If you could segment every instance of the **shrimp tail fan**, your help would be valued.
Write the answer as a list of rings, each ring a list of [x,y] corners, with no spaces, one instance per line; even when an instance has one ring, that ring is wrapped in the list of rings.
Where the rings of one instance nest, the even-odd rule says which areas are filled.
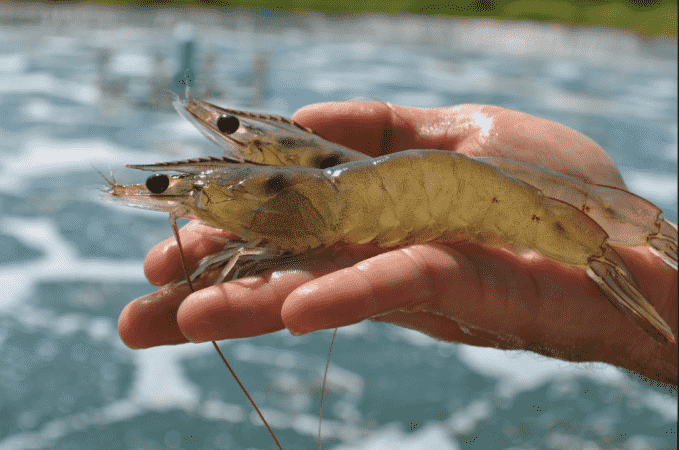
[[[604,292],[611,303],[622,312],[633,319],[636,323],[654,339],[660,343],[676,342],[673,334],[670,328],[646,299],[636,279],[617,253],[607,245],[602,256],[591,258],[588,265],[587,273]]]
[[[659,232],[647,239],[652,252],[658,256],[667,264],[671,267],[677,270],[677,229],[670,225],[667,221],[660,217],[659,224]]]

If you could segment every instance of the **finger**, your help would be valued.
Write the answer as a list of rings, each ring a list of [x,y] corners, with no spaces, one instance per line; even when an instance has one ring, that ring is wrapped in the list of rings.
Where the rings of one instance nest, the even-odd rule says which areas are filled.
[[[281,304],[287,293],[280,281],[273,287],[266,279],[253,277],[225,283],[207,288],[188,296],[177,312],[177,320],[182,333],[188,339],[193,342],[249,337],[281,330],[284,326],[280,318]],[[310,278],[302,274],[284,278],[289,291]]]
[[[451,249],[433,245],[417,245],[391,251],[373,257],[347,268],[313,280],[291,293],[283,306],[282,315],[284,323],[293,333],[302,334],[317,330],[353,324],[377,315],[400,310],[414,311],[436,307],[431,303],[450,290],[465,292],[470,301],[480,296],[480,287],[473,269],[463,256]]]
[[[163,345],[184,343],[188,341],[182,334],[177,324],[176,314],[180,303],[190,292],[188,285],[184,285],[178,288],[169,289],[165,288],[135,300],[127,305],[120,314],[118,325],[119,334],[125,345],[133,349],[140,349]]]
[[[316,278],[358,262],[383,250],[373,246],[358,246],[351,248],[346,248],[336,254],[318,255],[311,259],[277,268],[274,272],[229,282],[202,290],[191,295],[182,303],[177,314],[178,323],[182,333],[193,342],[255,336],[280,330],[285,327],[281,317],[281,308],[288,295],[300,286]]]
[[[473,104],[433,109],[405,107],[379,102],[353,102],[349,101],[314,104],[303,107],[292,116],[293,120],[312,129],[324,138],[374,157],[410,149],[435,149],[457,151],[473,156],[515,156],[502,148],[512,143],[517,134],[512,128],[516,122],[527,118],[539,125],[549,121],[500,107]],[[521,141],[526,154],[531,155],[534,144]],[[525,139],[530,139],[534,135],[527,135]]]
[[[388,153],[392,138],[390,111],[386,104],[375,102],[332,102],[305,106],[293,115],[292,119],[304,126],[311,128],[319,135],[328,140],[364,153],[373,157]]]
[[[189,273],[198,266],[198,262],[204,257],[223,249],[223,242],[213,239],[213,237],[228,239],[234,239],[234,235],[226,231],[206,226],[196,221],[192,221],[179,231],[183,251],[186,259],[187,269]],[[157,286],[162,286],[184,277],[184,271],[178,246],[174,237],[161,242],[149,251],[144,263],[145,275],[151,283]]]
[[[619,314],[602,295],[583,270],[568,267],[540,256],[529,262],[505,250],[486,248],[477,244],[464,243],[451,247],[439,245],[418,245],[386,253],[308,283],[291,293],[282,310],[283,321],[292,332],[300,334],[320,329],[346,325],[389,312],[404,311],[432,311],[457,322],[469,324],[475,329],[505,337],[508,342],[538,342],[547,338],[564,345],[571,345],[575,342],[599,342],[612,332],[602,329],[611,324],[612,328],[620,324]],[[592,357],[581,352],[579,358]],[[607,319],[602,327],[602,316]]]
[[[123,342],[129,347],[135,349],[147,348],[155,346],[184,343],[188,341],[179,328],[177,321],[177,312],[181,303],[191,292],[187,282],[174,286],[167,286],[155,292],[134,300],[127,305],[121,313],[118,323],[119,334]],[[212,285],[220,274],[220,269],[204,272],[198,279],[193,281],[193,287],[198,290]]]

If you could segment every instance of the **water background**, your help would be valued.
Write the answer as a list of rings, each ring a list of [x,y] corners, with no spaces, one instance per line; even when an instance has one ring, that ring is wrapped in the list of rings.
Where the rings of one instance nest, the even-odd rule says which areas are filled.
[[[208,343],[132,351],[120,342],[116,328],[117,316],[128,301],[154,290],[143,278],[142,260],[152,245],[171,235],[166,215],[121,207],[98,199],[102,181],[96,170],[113,170],[119,183],[143,181],[144,177],[121,166],[221,153],[170,108],[167,91],[187,67],[195,71],[195,95],[223,106],[289,116],[303,105],[366,96],[406,106],[438,107],[470,102],[501,105],[560,122],[594,138],[617,163],[630,189],[660,206],[669,220],[677,222],[677,41],[641,41],[625,33],[540,24],[405,16],[329,16],[278,11],[132,9],[60,8],[38,5],[28,10],[4,3],[0,7],[0,397],[0,449],[214,449],[273,449],[273,444]],[[677,397],[634,380],[625,372],[604,364],[572,364],[522,352],[505,352],[437,342],[418,333],[391,326],[366,322],[340,330],[332,359],[324,426],[327,449],[676,449]],[[331,332],[294,337],[285,331],[262,337],[222,342],[222,348],[267,416],[286,449],[314,449],[320,384]]]

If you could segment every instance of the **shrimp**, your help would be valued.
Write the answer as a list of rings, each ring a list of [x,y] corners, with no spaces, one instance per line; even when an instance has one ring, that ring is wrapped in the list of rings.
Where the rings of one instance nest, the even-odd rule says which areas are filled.
[[[166,163],[150,166],[145,170],[218,170],[221,164],[232,162],[243,162],[281,166],[292,165],[324,169],[340,163],[365,160],[368,156],[325,140],[312,131],[286,118],[227,109],[192,98],[187,89],[185,101],[177,97],[173,103],[176,110],[206,136],[224,150],[227,156],[222,158],[215,157]],[[580,209],[602,227],[608,235],[608,243],[626,246],[648,245],[653,253],[677,271],[677,229],[671,226],[662,216],[662,211],[652,203],[623,189],[587,183],[580,179],[553,171],[542,167],[505,158],[484,157],[480,160],[500,168],[506,173],[539,189],[548,197],[563,201]]]
[[[107,196],[109,200],[121,200],[132,206],[170,212],[172,217],[192,217],[216,228],[229,230],[259,248],[280,250],[292,254],[302,254],[335,245],[372,243],[384,248],[429,242],[456,242],[463,239],[475,240],[490,246],[517,246],[526,247],[560,263],[580,268],[599,286],[613,305],[626,314],[659,343],[675,342],[671,329],[648,302],[633,274],[610,245],[606,231],[585,213],[563,201],[546,196],[541,190],[510,175],[494,165],[454,152],[434,150],[409,150],[377,158],[365,159],[321,169],[305,167],[282,167],[222,162],[217,169],[206,169],[203,165],[178,164],[181,175],[154,175],[141,185],[122,186],[112,183]],[[127,167],[157,171],[159,165]]]
[[[221,108],[206,102],[192,98],[187,86],[186,93],[186,102],[176,95],[173,104],[179,114],[190,122],[205,136],[225,151],[226,157],[212,159],[212,163],[229,162],[246,162],[254,164],[281,166],[297,166],[318,168],[322,169],[343,163],[365,159],[366,155],[322,139],[310,129],[304,127],[289,119],[273,115],[252,113]]]

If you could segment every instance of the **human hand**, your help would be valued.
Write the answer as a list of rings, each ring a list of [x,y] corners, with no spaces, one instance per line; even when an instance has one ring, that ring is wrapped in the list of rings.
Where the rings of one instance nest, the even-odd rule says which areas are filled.
[[[135,300],[124,309],[119,322],[120,335],[130,347],[141,348],[166,344],[252,336],[276,331],[285,327],[297,334],[356,323],[369,318],[412,328],[440,339],[507,349],[526,349],[571,361],[603,361],[633,370],[648,377],[676,385],[677,348],[675,344],[659,345],[616,310],[581,269],[565,266],[536,254],[527,259],[502,250],[471,243],[416,245],[390,251],[370,246],[349,247],[294,270],[272,273],[213,286],[205,276],[201,290],[191,295],[186,286],[163,291]],[[620,174],[601,148],[584,136],[560,124],[495,106],[467,105],[437,109],[391,107],[381,103],[344,103],[313,104],[297,112],[292,118],[330,140],[373,156],[414,148],[455,150],[470,156],[499,156],[537,164],[595,183],[625,188]],[[648,298],[677,334],[677,273],[644,248],[616,248],[637,277]],[[183,276],[176,243],[173,238],[155,247],[147,257],[145,269],[150,282],[160,286]],[[228,237],[229,233],[192,223],[180,232],[189,265],[221,247],[210,236]]]

